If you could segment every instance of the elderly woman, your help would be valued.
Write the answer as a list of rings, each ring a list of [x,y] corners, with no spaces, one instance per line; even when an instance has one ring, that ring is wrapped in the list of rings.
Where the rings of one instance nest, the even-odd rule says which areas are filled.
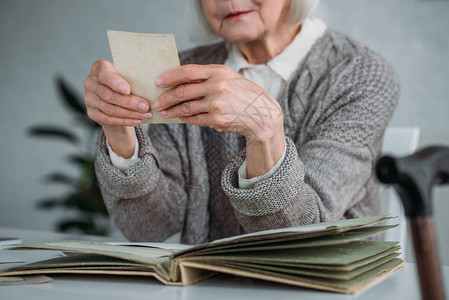
[[[130,240],[162,241],[178,231],[182,232],[182,242],[194,244],[243,233],[376,214],[378,207],[376,185],[372,169],[380,150],[383,133],[398,99],[398,81],[390,65],[378,55],[354,41],[327,28],[322,21],[307,17],[318,1],[310,0],[198,0],[199,13],[207,25],[206,32],[218,35],[223,41],[180,53],[182,66],[160,75],[154,84],[162,88],[171,88],[155,100],[154,108],[165,118],[179,118],[187,124],[150,125],[147,132],[140,125],[142,120],[151,118],[151,112],[147,101],[132,94],[129,84],[115,72],[113,65],[106,61],[95,62],[85,82],[85,101],[89,117],[103,126],[97,145],[96,170],[106,205],[113,219]]]

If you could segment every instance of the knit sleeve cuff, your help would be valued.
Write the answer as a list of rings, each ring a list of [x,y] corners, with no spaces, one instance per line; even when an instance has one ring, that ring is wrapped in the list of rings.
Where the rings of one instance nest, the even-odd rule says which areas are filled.
[[[121,170],[113,166],[108,151],[106,137],[103,130],[101,130],[97,142],[95,166],[96,172],[100,185],[110,193],[115,196],[124,199],[141,197],[153,190],[158,180],[160,172],[160,161],[159,156],[155,148],[154,148],[148,135],[141,127],[136,127],[136,135],[139,142],[139,153],[140,161],[134,165],[125,170]]]
[[[304,180],[304,168],[302,162],[299,160],[296,146],[290,138],[286,137],[286,150],[285,157],[278,169],[270,178],[256,183],[252,189],[239,189],[238,176],[238,171],[246,156],[246,152],[242,151],[236,158],[227,165],[223,172],[221,183],[224,191],[229,197],[234,208],[240,213],[249,216],[261,216],[274,213],[280,210],[296,197]]]
[[[248,179],[247,177],[246,162],[246,158],[243,162],[238,171],[239,177],[238,175],[239,188],[242,189],[249,189],[253,187],[257,182],[268,179],[269,178],[276,172],[282,163],[285,157],[286,151],[286,146],[281,157],[273,167],[266,173],[259,176]]]

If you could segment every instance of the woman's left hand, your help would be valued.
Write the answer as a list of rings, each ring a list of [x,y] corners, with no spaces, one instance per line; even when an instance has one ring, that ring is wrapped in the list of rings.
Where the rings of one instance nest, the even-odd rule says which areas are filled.
[[[190,65],[183,66],[164,72],[154,84],[162,88],[172,88],[161,95],[154,103],[154,108],[159,111],[163,118],[179,118],[186,123],[199,126],[207,126],[222,132],[226,132],[244,135],[248,141],[272,141],[277,136],[284,138],[283,119],[282,111],[277,101],[270,96],[266,91],[253,82],[248,80],[240,74],[223,65]]]

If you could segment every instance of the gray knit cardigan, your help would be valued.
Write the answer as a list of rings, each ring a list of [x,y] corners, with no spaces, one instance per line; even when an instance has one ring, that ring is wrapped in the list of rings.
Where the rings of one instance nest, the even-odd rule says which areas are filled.
[[[285,159],[272,177],[258,183],[251,189],[238,189],[238,170],[245,158],[245,137],[233,134],[221,133],[207,127],[199,127],[186,124],[150,125],[147,132],[142,127],[135,128],[140,145],[139,163],[125,171],[120,171],[111,164],[104,133],[100,131],[96,156],[96,170],[104,200],[111,217],[127,238],[136,241],[162,241],[178,231],[182,231],[181,242],[195,244],[242,233],[371,215],[378,213],[377,185],[373,173],[373,166],[379,154],[384,131],[397,103],[399,88],[397,76],[390,65],[382,58],[365,47],[340,34],[328,29],[299,64],[278,101],[283,111],[287,150]],[[223,64],[228,55],[225,44],[221,42],[180,53],[181,64]]]

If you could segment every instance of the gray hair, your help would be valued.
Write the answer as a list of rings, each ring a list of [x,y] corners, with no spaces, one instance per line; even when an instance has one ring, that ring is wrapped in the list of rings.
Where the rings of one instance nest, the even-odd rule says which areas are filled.
[[[189,36],[192,41],[197,42],[210,42],[219,38],[219,37],[209,24],[203,12],[201,2],[200,0],[188,0],[184,2],[187,4],[186,10],[189,24]],[[290,25],[296,26],[302,23],[316,8],[320,0],[291,0],[290,8],[288,18],[287,20]]]

